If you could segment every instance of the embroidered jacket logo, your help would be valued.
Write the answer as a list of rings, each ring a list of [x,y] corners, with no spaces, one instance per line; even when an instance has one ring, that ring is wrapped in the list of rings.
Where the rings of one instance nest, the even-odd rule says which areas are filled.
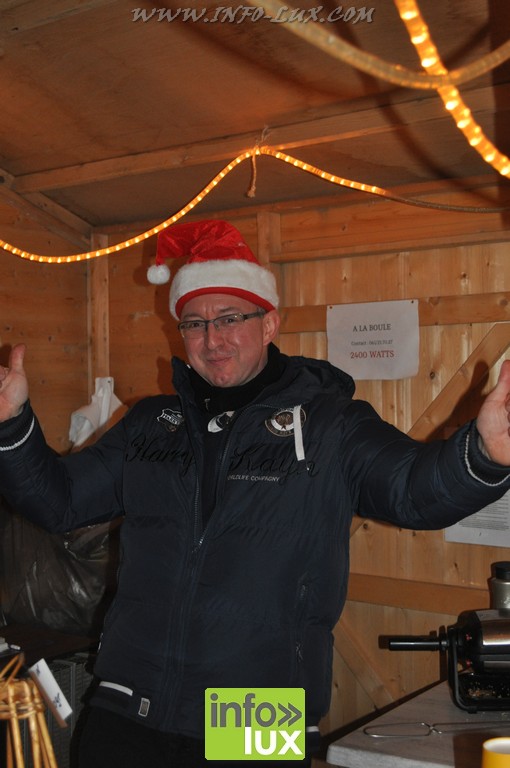
[[[285,408],[277,411],[269,418],[265,422],[266,428],[273,434],[281,437],[292,436],[294,435],[294,414],[292,408]],[[306,417],[305,412],[301,406],[300,411],[300,415],[301,427],[305,423]]]
[[[181,412],[173,410],[169,408],[164,408],[160,416],[157,417],[157,421],[162,424],[167,430],[171,432],[175,432],[184,422],[184,418]]]

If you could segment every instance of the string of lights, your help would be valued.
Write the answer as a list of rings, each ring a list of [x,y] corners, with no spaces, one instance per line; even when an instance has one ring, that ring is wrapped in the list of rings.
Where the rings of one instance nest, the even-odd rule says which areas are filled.
[[[345,63],[365,73],[385,80],[399,86],[419,89],[434,90],[454,83],[458,85],[468,82],[492,70],[510,58],[510,40],[478,60],[459,69],[431,74],[412,70],[397,64],[391,63],[360,49],[328,31],[327,25],[308,23],[300,23],[292,19],[299,19],[299,10],[291,6],[286,6],[286,14],[282,18],[282,9],[280,0],[262,0],[262,6],[268,15],[282,23],[289,31]]]
[[[457,127],[463,134],[468,142],[481,156],[484,160],[502,175],[506,177],[510,176],[510,159],[498,150],[494,145],[485,135],[482,129],[474,119],[472,114],[455,86],[448,84],[437,89],[446,109],[451,115],[455,122]],[[413,0],[394,0],[400,15],[406,27],[411,40],[418,54],[422,67],[429,73],[436,75],[447,75],[448,71],[442,62],[438,51],[430,35],[429,29],[422,16],[417,3]]]
[[[481,127],[477,124],[454,83],[460,84],[491,70],[510,58],[510,41],[468,66],[451,72],[443,64],[415,0],[394,0],[401,19],[405,25],[411,40],[418,54],[425,73],[413,71],[399,65],[395,65],[355,47],[328,31],[325,25],[295,23],[290,20],[296,18],[297,10],[291,6],[287,6],[287,21],[282,22],[287,30],[344,62],[366,73],[404,87],[436,89],[446,108],[469,143],[487,163],[505,177],[510,176],[510,159],[496,148],[485,135]],[[278,0],[262,0],[264,9],[274,18],[282,11]]]
[[[263,155],[271,156],[300,170],[314,175],[330,183],[404,204],[440,210],[455,211],[471,213],[499,213],[509,209],[500,207],[484,207],[451,205],[397,195],[383,188],[335,175],[278,150],[265,146],[258,146],[240,154],[223,168],[195,197],[176,213],[160,223],[122,242],[99,249],[63,256],[42,255],[26,251],[0,239],[0,248],[20,258],[40,263],[57,264],[66,264],[93,259],[114,254],[139,244],[177,222],[192,210],[233,170],[244,161],[250,159],[254,165],[257,157]],[[254,179],[248,192],[248,197],[254,197],[255,193]]]

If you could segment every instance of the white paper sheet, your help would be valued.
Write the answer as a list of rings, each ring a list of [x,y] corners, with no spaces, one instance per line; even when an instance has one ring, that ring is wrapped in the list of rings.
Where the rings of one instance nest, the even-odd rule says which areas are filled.
[[[446,529],[444,535],[445,541],[502,547],[510,547],[510,492],[507,492],[503,497],[474,514]]]
[[[328,361],[350,374],[356,380],[401,379],[417,375],[419,364],[419,325],[417,300],[394,301],[328,306],[327,317]]]

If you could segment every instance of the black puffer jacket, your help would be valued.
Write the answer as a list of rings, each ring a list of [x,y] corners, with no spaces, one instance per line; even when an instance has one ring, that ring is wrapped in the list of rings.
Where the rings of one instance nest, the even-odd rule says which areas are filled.
[[[332,631],[342,609],[347,586],[349,529],[353,512],[412,528],[442,528],[500,497],[510,484],[505,471],[482,457],[476,446],[476,428],[468,425],[444,443],[418,444],[380,419],[368,403],[353,400],[352,379],[325,362],[285,357],[285,371],[278,383],[266,388],[258,399],[215,427],[224,430],[222,449],[218,455],[216,505],[204,531],[201,522],[200,480],[205,462],[203,417],[193,401],[186,365],[174,360],[176,396],[159,396],[143,400],[94,446],[61,459],[48,449],[28,405],[22,415],[0,426],[0,489],[16,508],[51,531],[61,531],[122,515],[122,555],[117,596],[106,618],[96,673],[106,684],[100,687],[95,702],[158,729],[203,736],[203,700],[206,687],[305,687],[308,724],[314,724],[327,711],[330,699]]]

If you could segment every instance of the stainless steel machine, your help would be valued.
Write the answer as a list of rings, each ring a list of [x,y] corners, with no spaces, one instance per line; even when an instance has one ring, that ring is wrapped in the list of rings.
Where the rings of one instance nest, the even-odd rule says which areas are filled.
[[[510,609],[487,609],[476,611],[465,611],[460,614],[456,623],[435,635],[423,636],[394,636],[386,638],[388,650],[426,651],[435,650],[447,654],[448,679],[453,699],[457,706],[469,712],[476,712],[484,710],[510,710]]]

